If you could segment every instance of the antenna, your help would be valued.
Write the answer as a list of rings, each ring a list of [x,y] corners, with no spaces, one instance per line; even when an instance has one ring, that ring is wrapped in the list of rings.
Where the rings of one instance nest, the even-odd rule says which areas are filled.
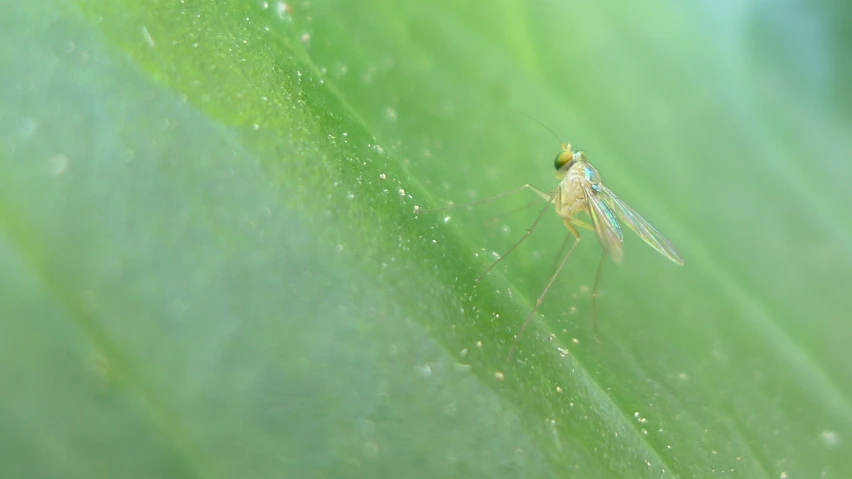
[[[525,112],[519,109],[515,108],[515,110],[537,123],[548,131],[556,137],[563,146],[566,143],[557,135],[555,131],[546,125],[542,122]]]

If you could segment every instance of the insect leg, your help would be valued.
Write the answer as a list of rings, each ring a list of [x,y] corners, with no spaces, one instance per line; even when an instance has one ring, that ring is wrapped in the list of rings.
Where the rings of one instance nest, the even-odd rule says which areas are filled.
[[[574,243],[565,255],[554,272],[549,281],[535,303],[532,309],[528,314],[511,347],[506,360],[510,360],[514,350],[534,315],[551,287],[563,268],[574,249],[580,241],[581,237],[569,219],[565,219],[564,222],[566,226],[571,232],[575,239]]]
[[[578,219],[572,217],[570,220],[573,225],[579,226],[585,229],[587,229],[591,231],[594,231],[594,226],[582,220]]]
[[[554,200],[560,190],[557,188],[553,193],[547,196],[547,203],[544,208],[540,211],[538,215],[522,237],[502,255],[490,265],[477,277],[476,282],[479,283],[484,276],[523,242],[526,238],[530,236],[551,204]],[[527,184],[520,188],[529,187],[542,196],[547,194],[542,192]]]
[[[592,303],[593,321],[595,337],[596,341],[600,343],[598,332],[597,315],[597,289],[599,281],[601,276],[602,268],[606,254],[606,251],[603,251],[599,263],[597,270],[596,276],[593,287],[592,294]]]
[[[551,271],[555,270],[564,253],[570,242],[573,237],[572,235],[567,235],[564,240],[556,256],[554,256],[551,267]]]
[[[551,269],[554,269],[557,265],[564,252],[566,247],[567,247],[572,236],[566,236],[566,237],[557,255],[555,255],[552,264]],[[582,227],[591,231],[594,231],[593,226],[582,220],[573,217],[569,220],[573,225]]]
[[[538,204],[534,202],[530,202],[522,206],[496,216],[487,221],[494,223],[498,222],[500,219],[524,210],[536,204]]]
[[[543,191],[529,184],[524,184],[522,186],[495,196],[467,203],[457,204],[452,204],[446,207],[431,209],[421,209],[417,211],[420,213],[426,213],[447,210],[460,206],[468,206],[490,202],[507,196],[518,192],[524,189],[530,189],[543,199],[549,201],[552,199],[552,194]]]

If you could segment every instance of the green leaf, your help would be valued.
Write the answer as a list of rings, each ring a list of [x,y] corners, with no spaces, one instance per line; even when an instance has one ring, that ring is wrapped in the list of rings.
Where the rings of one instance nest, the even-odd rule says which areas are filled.
[[[51,0],[7,5],[0,19],[0,383],[0,473],[5,477],[843,477],[852,475],[852,415],[850,258],[850,161],[849,43],[833,2],[768,7],[758,3],[556,2],[180,2]],[[528,191],[482,205],[435,212],[415,211],[485,198],[530,183],[548,191],[557,184],[550,169],[560,143],[526,113],[585,151],[612,189],[673,240],[686,260],[679,268],[627,232],[624,262],[604,262],[597,300],[601,343],[594,340],[590,297],[601,249],[588,230],[522,337],[521,326],[549,278],[567,231],[549,210],[531,237],[477,284],[476,276],[523,235],[543,204]]]

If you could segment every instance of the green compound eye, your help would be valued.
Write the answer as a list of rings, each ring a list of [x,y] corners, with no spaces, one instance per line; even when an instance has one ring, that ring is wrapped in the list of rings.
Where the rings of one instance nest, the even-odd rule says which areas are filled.
[[[559,153],[556,157],[554,161],[554,166],[557,171],[561,169],[570,163],[573,159],[573,155],[572,151],[568,150],[569,151],[563,151]]]

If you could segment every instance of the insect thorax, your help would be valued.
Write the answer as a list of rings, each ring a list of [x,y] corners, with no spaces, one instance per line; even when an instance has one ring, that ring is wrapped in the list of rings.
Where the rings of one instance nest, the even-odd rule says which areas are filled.
[[[585,196],[583,191],[582,184],[586,181],[582,171],[584,165],[575,163],[561,180],[558,187],[560,191],[558,201],[559,204],[555,205],[558,214],[565,218],[572,216],[578,212],[584,210],[585,202]]]

